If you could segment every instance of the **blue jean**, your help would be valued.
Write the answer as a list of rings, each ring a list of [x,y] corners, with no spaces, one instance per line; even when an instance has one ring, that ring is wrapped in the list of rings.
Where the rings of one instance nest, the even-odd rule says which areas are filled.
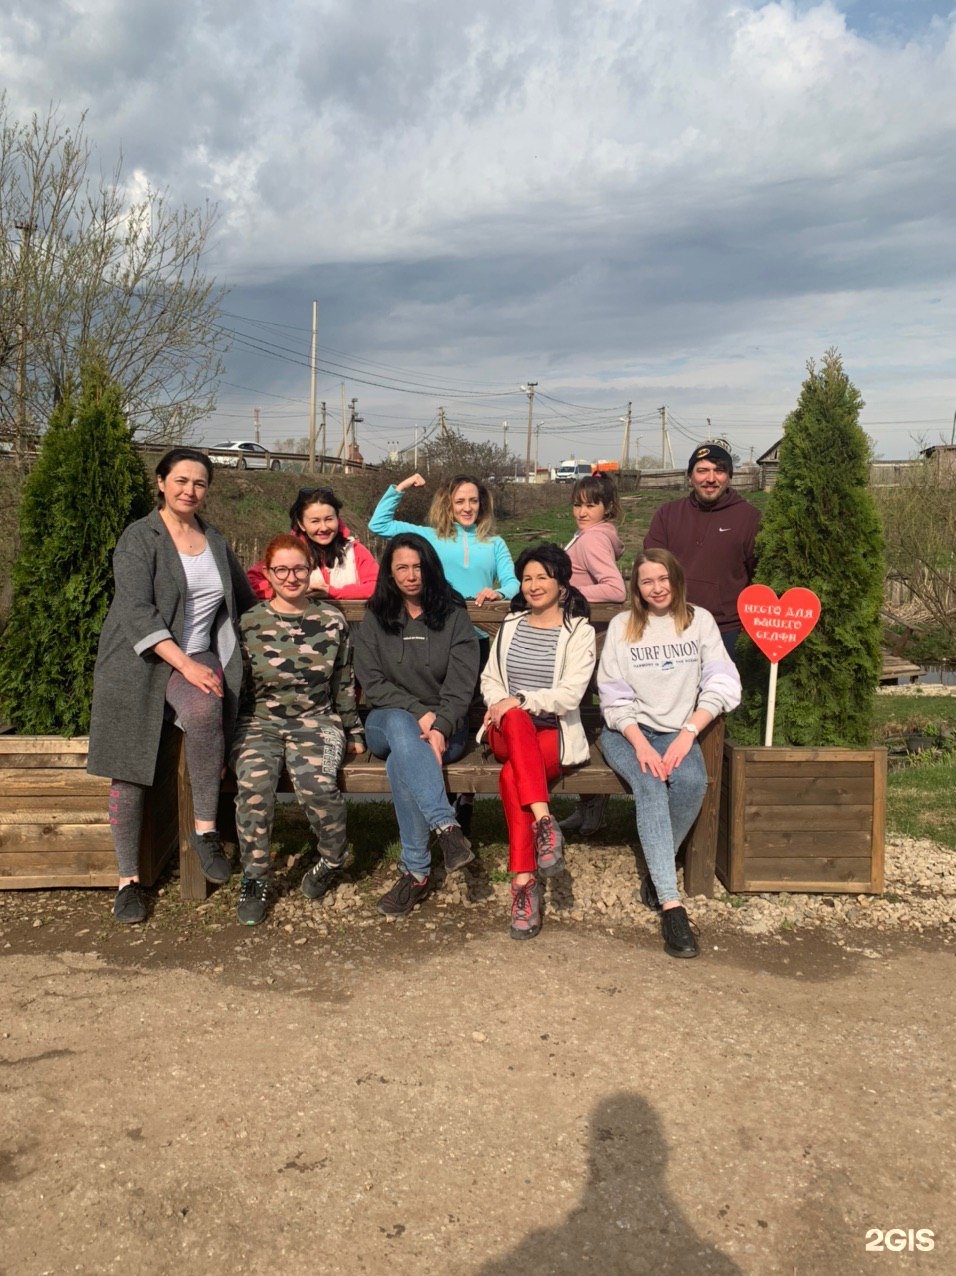
[[[408,710],[393,708],[374,708],[369,713],[364,727],[368,749],[377,757],[384,758],[397,817],[402,851],[401,864],[404,870],[428,876],[431,864],[428,841],[430,831],[457,822],[445,788],[443,775],[431,746],[422,739],[417,719]],[[442,760],[446,763],[454,762],[464,754],[467,742],[468,728],[465,722],[448,741]]]
[[[642,770],[633,747],[621,733],[605,727],[600,738],[600,747],[608,763],[629,785],[634,793],[637,828],[648,869],[661,904],[679,900],[675,863],[677,852],[699,813],[707,787],[707,775],[703,756],[696,739],[684,760],[665,782]],[[658,732],[642,726],[642,731],[652,747],[662,755],[679,732]]]

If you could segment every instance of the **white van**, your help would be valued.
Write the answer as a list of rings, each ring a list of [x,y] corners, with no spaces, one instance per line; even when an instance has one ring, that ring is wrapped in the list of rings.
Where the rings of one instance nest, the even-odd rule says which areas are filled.
[[[561,462],[555,473],[555,481],[561,483],[573,483],[581,478],[592,476],[592,466],[590,462],[577,460],[572,458]]]

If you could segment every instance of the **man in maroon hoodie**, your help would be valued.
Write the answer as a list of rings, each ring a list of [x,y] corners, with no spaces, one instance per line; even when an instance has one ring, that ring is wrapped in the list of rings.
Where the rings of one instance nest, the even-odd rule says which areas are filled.
[[[688,601],[712,612],[731,659],[741,630],[737,609],[737,596],[753,579],[756,561],[755,542],[761,519],[760,512],[732,489],[733,459],[727,450],[716,443],[706,443],[694,450],[688,464],[689,496],[661,505],[653,516],[643,547],[668,549],[680,561],[685,574]]]

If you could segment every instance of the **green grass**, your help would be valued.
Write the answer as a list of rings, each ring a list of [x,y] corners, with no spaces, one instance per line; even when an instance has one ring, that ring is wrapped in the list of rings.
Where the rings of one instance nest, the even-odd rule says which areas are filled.
[[[878,743],[896,736],[904,735],[914,731],[935,734],[942,728],[956,729],[956,696],[922,696],[917,688],[912,693],[902,696],[874,696],[874,741]]]
[[[888,779],[887,828],[893,832],[914,837],[929,839],[956,851],[956,757],[930,762],[918,761],[890,773]]]

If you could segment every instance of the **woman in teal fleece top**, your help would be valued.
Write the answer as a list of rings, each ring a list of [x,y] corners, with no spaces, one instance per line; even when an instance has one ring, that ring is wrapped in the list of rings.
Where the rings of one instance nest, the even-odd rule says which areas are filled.
[[[429,512],[429,527],[396,520],[394,515],[403,494],[408,488],[425,486],[426,480],[417,472],[396,485],[390,485],[380,499],[369,523],[369,530],[379,536],[389,538],[400,533],[415,533],[424,537],[435,549],[449,584],[465,599],[473,599],[479,606],[486,602],[512,598],[520,589],[511,555],[502,538],[493,534],[493,498],[487,486],[472,476],[458,475],[442,484],[433,498]]]

